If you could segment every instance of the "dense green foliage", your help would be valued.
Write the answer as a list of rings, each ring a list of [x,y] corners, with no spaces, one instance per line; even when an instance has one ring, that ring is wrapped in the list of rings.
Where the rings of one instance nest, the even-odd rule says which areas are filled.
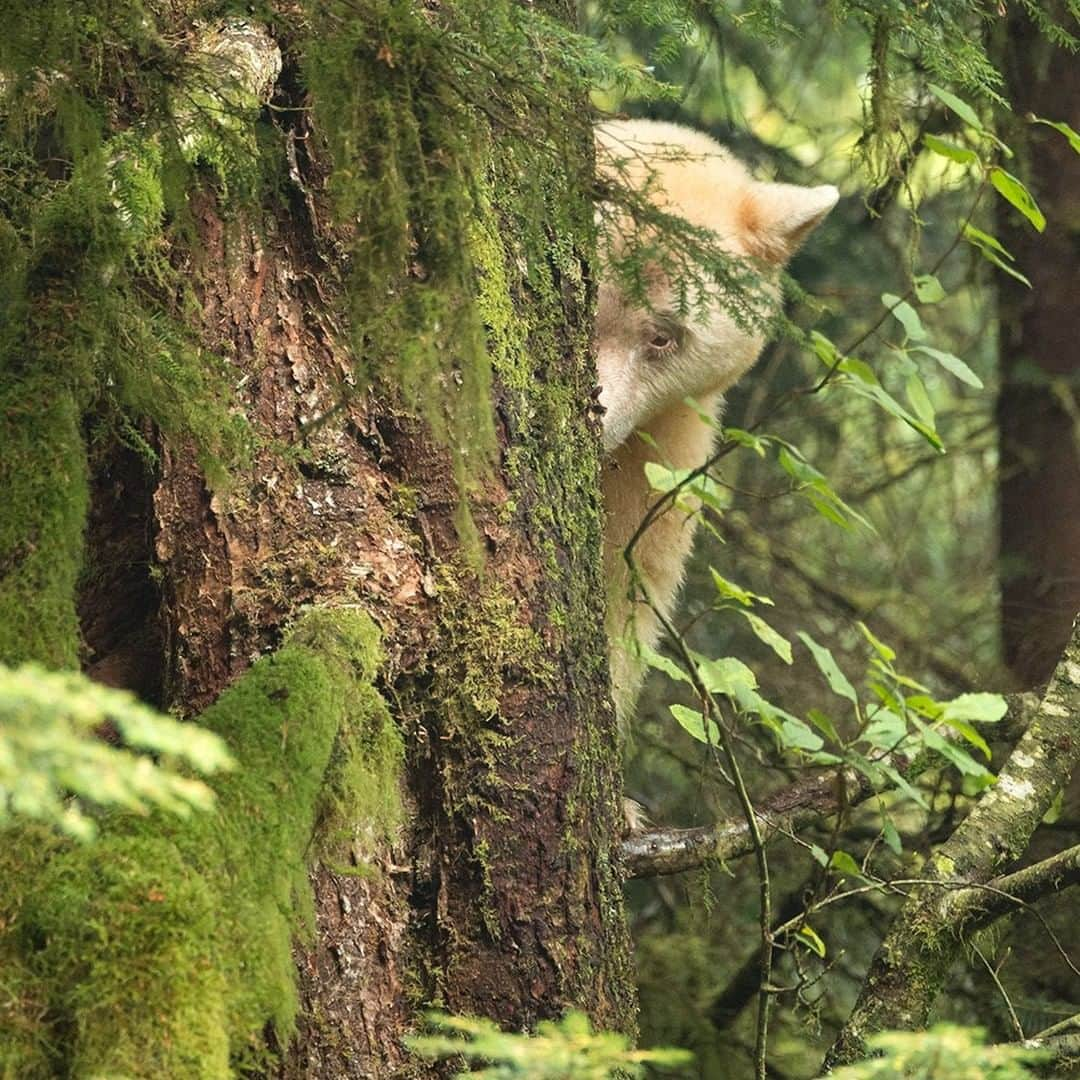
[[[674,1069],[689,1063],[690,1054],[677,1050],[634,1050],[625,1036],[593,1031],[587,1017],[580,1013],[569,1013],[560,1022],[546,1021],[539,1023],[534,1035],[504,1033],[488,1021],[429,1014],[429,1024],[443,1033],[410,1037],[409,1044],[422,1057],[438,1060],[463,1060],[483,1065],[457,1074],[461,1077],[480,1077],[486,1080],[513,1080],[519,1076],[534,1080],[605,1080],[610,1077],[643,1077],[647,1066],[663,1069]]]
[[[881,881],[918,873],[931,842],[991,778],[992,727],[974,728],[958,714],[960,743],[941,740],[939,701],[1005,680],[997,659],[994,275],[1024,273],[994,239],[995,198],[1035,229],[1071,228],[1069,221],[1044,220],[1019,156],[1001,144],[1015,128],[992,49],[1002,13],[993,4],[830,4],[831,20],[818,7],[778,2],[725,5],[719,10],[644,3],[619,7],[640,17],[636,29],[613,25],[607,4],[589,9],[622,56],[656,61],[656,75],[681,87],[675,100],[646,102],[603,94],[604,105],[704,126],[768,176],[799,183],[837,182],[846,197],[791,270],[813,299],[796,297],[788,312],[797,329],[773,347],[730,396],[718,461],[699,479],[657,469],[650,477],[660,499],[701,499],[711,541],[700,546],[678,632],[650,661],[677,680],[654,680],[639,711],[628,789],[661,822],[696,825],[742,817],[717,741],[719,716],[734,733],[755,804],[799,781],[801,763],[839,755],[865,776],[893,762],[887,751],[913,733],[937,745],[914,783],[886,780],[879,797],[798,835],[798,846],[769,849],[773,925],[785,928],[778,939],[770,1063],[790,1076],[812,1076],[894,908]],[[759,882],[734,865],[633,887],[644,1030],[652,1041],[696,1048],[699,1076],[752,1075],[753,1015],[760,967]],[[958,973],[939,1015],[991,1025],[995,1039],[1012,1037],[1009,1008],[977,958],[975,970]],[[1024,963],[1005,969],[1028,1032],[1076,1010],[1067,968],[1038,979]],[[1063,4],[1058,24],[1040,4],[1037,19],[1061,46],[1075,50],[1076,9]],[[1068,902],[1047,908],[1058,930],[1068,927]],[[856,761],[849,754],[861,738],[878,742]],[[1029,953],[1046,945],[1031,934],[1015,937]],[[937,752],[949,756],[960,771],[944,770]]]
[[[71,796],[101,805],[115,805],[144,814],[151,804],[185,815],[193,808],[208,810],[213,806],[213,795],[205,783],[157,766],[152,759],[131,751],[150,751],[208,774],[233,764],[219,737],[154,712],[126,692],[109,689],[73,672],[48,672],[33,664],[11,669],[0,665],[0,826],[16,815],[53,824],[73,836],[88,838],[94,836],[94,824]],[[124,745],[116,747],[97,734],[109,727]]]
[[[939,1025],[925,1033],[898,1032],[881,1034],[871,1041],[877,1055],[867,1062],[837,1070],[831,1074],[839,1080],[953,1080],[1028,1080],[1040,1074],[1035,1067],[1044,1062],[1047,1056],[1044,1051],[1020,1046],[983,1046],[979,1029],[964,1029],[949,1025]]]

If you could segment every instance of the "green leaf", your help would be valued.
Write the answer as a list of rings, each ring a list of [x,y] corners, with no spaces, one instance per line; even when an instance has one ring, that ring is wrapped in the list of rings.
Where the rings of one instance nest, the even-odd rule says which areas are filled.
[[[881,659],[887,663],[891,663],[896,657],[896,652],[889,646],[876,637],[864,623],[860,621],[857,624],[859,628]]]
[[[992,250],[1013,262],[1014,257],[996,238],[971,224],[966,222],[963,231],[963,236],[971,242]]]
[[[836,345],[828,337],[816,330],[810,332],[810,343],[815,353],[824,364],[831,367],[837,362],[841,355]]]
[[[874,401],[883,409],[912,428],[941,453],[945,452],[944,444],[935,430],[929,427],[905,409],[881,386],[869,386],[852,382],[847,385],[853,392]]]
[[[916,311],[910,304],[891,293],[882,293],[881,298],[882,303],[890,309],[890,313],[902,324],[907,338],[911,340],[920,341],[926,338],[926,332]]]
[[[969,164],[979,162],[979,157],[975,152],[967,148],[960,146],[926,133],[923,138],[924,146],[937,154],[962,164]]]
[[[793,663],[792,649],[790,642],[773,628],[763,619],[754,613],[746,610],[739,610],[749,623],[751,628],[758,639],[774,651],[783,661],[789,665]]]
[[[868,520],[843,501],[830,486],[823,474],[807,462],[798,449],[791,444],[776,440],[779,446],[778,461],[785,472],[800,484],[799,493],[808,499],[817,511],[830,520],[846,529],[850,528],[851,519],[873,532],[873,526]]]
[[[880,709],[875,714],[873,719],[866,727],[861,736],[867,742],[876,749],[891,751],[901,747],[908,736],[908,727],[901,716],[889,709]]]
[[[691,678],[677,663],[657,652],[646,643],[639,639],[634,641],[632,648],[636,646],[637,653],[649,667],[662,671],[674,680],[689,683],[693,682]]]
[[[651,488],[657,492],[666,493],[680,488],[678,495],[680,501],[685,498],[696,499],[721,513],[728,509],[731,501],[730,496],[725,490],[708,477],[699,475],[691,479],[696,470],[690,469],[678,469],[656,462],[650,461],[645,463],[644,471]]]
[[[920,344],[910,346],[911,351],[922,353],[932,358],[953,375],[966,384],[978,389],[982,389],[984,385],[982,381],[963,360],[950,353]]]
[[[928,84],[927,89],[937,98],[976,131],[983,132],[984,126],[972,107],[955,95],[941,87],[934,84]]]
[[[1007,702],[1001,695],[990,693],[968,693],[943,703],[943,720],[962,720],[977,723],[994,723],[999,721],[1006,715],[1008,708]]]
[[[881,770],[893,784],[919,806],[928,810],[929,806],[923,794],[919,791],[893,766],[883,761],[880,765]]]
[[[992,248],[980,244],[967,235],[967,230],[971,226],[965,226],[965,236],[977,249],[987,261],[996,266],[1010,276],[1024,284],[1029,288],[1032,288],[1031,282],[1026,276],[1004,261]]]
[[[1028,116],[1031,122],[1048,126],[1065,136],[1073,150],[1080,154],[1080,133],[1078,133],[1071,127],[1067,123],[1059,121],[1052,121],[1034,116]]]
[[[947,294],[937,278],[931,274],[924,274],[914,277],[914,286],[917,297],[921,303],[936,303],[945,298]]]
[[[718,594],[725,600],[733,600],[746,607],[751,607],[756,601],[772,606],[773,602],[770,598],[756,594],[740,586],[719,574],[714,568],[710,566],[710,574]]]
[[[817,331],[812,331],[810,337],[811,343],[815,353],[825,366],[844,372],[871,384],[877,384],[878,380],[871,367],[864,362],[853,357],[846,357],[841,354],[833,342]]]
[[[922,693],[909,696],[905,703],[908,708],[929,719],[936,722],[942,715],[942,706],[928,694]]]
[[[903,850],[902,842],[899,834],[892,821],[886,818],[883,823],[882,832],[884,841],[887,847],[896,855],[901,855]]]
[[[792,718],[783,720],[778,734],[783,746],[788,749],[795,749],[813,752],[822,749],[824,745],[823,740],[804,723],[800,720]]]
[[[1000,167],[994,167],[990,173],[990,181],[999,194],[1024,215],[1039,232],[1045,231],[1046,219],[1028,190],[1019,179]]]
[[[677,704],[671,704],[669,708],[670,713],[687,733],[696,740],[711,746],[719,746],[719,731],[714,721],[710,719],[708,725],[708,732],[706,732],[704,715],[700,711]]]
[[[832,853],[830,861],[830,868],[842,875],[863,879],[864,876],[858,864],[850,854],[841,850],[837,850]]]
[[[858,699],[854,688],[838,666],[829,649],[817,643],[810,634],[804,631],[799,631],[798,636],[810,651],[819,669],[825,677],[831,690],[836,694],[847,699],[858,707]]]
[[[741,429],[732,427],[724,427],[721,434],[725,440],[739,444],[752,450],[760,457],[764,457],[768,440]]]
[[[830,741],[838,745],[841,744],[841,740],[832,720],[828,715],[815,708],[810,708],[807,713],[807,717],[819,730],[823,732]]]
[[[933,750],[952,764],[964,775],[981,776],[987,774],[987,770],[958,744],[946,738],[933,728],[916,720],[924,743],[929,749]]]
[[[917,374],[913,374],[906,380],[905,389],[908,399],[916,416],[932,430],[935,426],[936,416],[935,411],[924,384]]]
[[[943,722],[958,733],[968,742],[982,752],[988,761],[991,757],[991,752],[989,746],[979,733],[969,724],[965,721],[943,717]]]
[[[824,942],[816,932],[808,925],[804,925],[796,931],[795,937],[823,960],[826,956],[826,946]]]
[[[698,675],[706,689],[711,693],[720,693],[735,699],[740,688],[753,690],[757,688],[757,679],[753,672],[741,661],[733,657],[713,659],[701,657],[698,664]]]
[[[880,385],[877,377],[870,365],[860,359],[848,356],[844,358],[838,366],[838,370],[853,376],[861,381],[873,386]]]

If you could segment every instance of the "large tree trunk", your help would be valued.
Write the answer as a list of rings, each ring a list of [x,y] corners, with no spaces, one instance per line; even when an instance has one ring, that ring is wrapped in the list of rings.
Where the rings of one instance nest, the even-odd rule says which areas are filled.
[[[209,482],[194,441],[156,436],[161,465],[153,475],[122,446],[97,455],[91,470],[85,582],[78,604],[91,673],[195,717],[231,687],[257,695],[283,759],[293,752],[314,707],[288,665],[316,664],[323,637],[301,615],[307,604],[365,612],[379,625],[382,659],[374,673],[345,675],[334,709],[361,709],[394,752],[360,748],[361,770],[336,776],[334,797],[350,812],[328,814],[323,798],[303,804],[320,840],[302,839],[316,909],[313,935],[295,926],[300,1006],[295,1032],[261,1030],[210,1032],[235,1064],[267,1038],[285,1076],[387,1076],[404,1062],[401,1037],[430,1003],[523,1029],[574,1004],[607,1028],[633,1029],[634,997],[618,864],[620,762],[603,639],[596,434],[587,406],[595,379],[590,356],[591,135],[583,122],[573,159],[551,158],[546,203],[512,165],[519,148],[545,138],[540,119],[521,111],[511,129],[485,119],[470,148],[475,175],[488,177],[487,197],[473,202],[474,285],[491,346],[497,445],[490,468],[469,468],[416,414],[389,370],[358,371],[340,253],[351,227],[332,224],[326,181],[334,168],[285,42],[285,69],[275,94],[287,195],[238,220],[211,184],[191,199],[199,241],[189,267],[203,308],[197,336],[229,361],[236,397],[254,435],[248,460],[229,462],[227,481]],[[220,1075],[204,1060],[196,1073],[159,1044],[141,1062],[117,1058],[101,1031],[126,1024],[122,1011],[95,1013],[96,1042],[84,1030],[91,1020],[64,1004],[96,995],[94,961],[55,974],[82,986],[33,984],[54,1007],[22,1014],[57,1070],[122,1068],[134,1075]],[[355,62],[387,98],[370,108],[408,109],[392,97],[410,57],[371,53]],[[550,255],[526,260],[516,242],[525,229],[547,236]],[[221,813],[258,817],[270,808],[223,794]],[[465,361],[450,353],[437,377],[451,386]],[[404,806],[404,814],[372,811],[377,828],[362,813],[378,799]],[[209,714],[229,737],[229,694]],[[93,894],[97,862],[71,869]],[[407,273],[415,283],[427,274],[421,244]],[[314,777],[333,767],[342,728],[336,752],[322,747]],[[281,773],[282,800],[296,797],[290,766]],[[33,903],[20,901],[20,916],[33,934]],[[301,630],[282,648],[283,632],[294,619]],[[553,14],[568,21],[573,7],[560,1]],[[577,208],[544,222],[559,204]],[[331,685],[344,668],[328,660]],[[395,732],[382,730],[386,702]],[[105,907],[94,918],[125,917]]]
[[[1020,686],[1032,687],[1046,681],[1066,641],[1080,602],[1080,311],[1077,301],[1077,254],[1080,243],[1080,157],[1060,134],[1043,125],[1026,125],[1019,120],[1030,114],[1075,125],[1080,111],[1080,66],[1075,55],[1048,42],[1018,4],[1011,7],[999,55],[1018,122],[1007,138],[1018,152],[1021,172],[1049,221],[1045,233],[1038,234],[1004,202],[999,215],[999,235],[1031,282],[1032,289],[1002,275],[1000,285],[1000,346],[1002,381],[999,403],[1002,612],[1004,655]]]

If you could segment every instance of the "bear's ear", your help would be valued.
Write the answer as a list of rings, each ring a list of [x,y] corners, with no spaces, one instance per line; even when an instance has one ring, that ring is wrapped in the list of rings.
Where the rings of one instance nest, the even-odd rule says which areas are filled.
[[[837,202],[839,192],[832,184],[810,187],[776,183],[754,183],[746,190],[739,207],[738,221],[743,241],[751,254],[778,265],[786,263],[810,233],[824,218]]]

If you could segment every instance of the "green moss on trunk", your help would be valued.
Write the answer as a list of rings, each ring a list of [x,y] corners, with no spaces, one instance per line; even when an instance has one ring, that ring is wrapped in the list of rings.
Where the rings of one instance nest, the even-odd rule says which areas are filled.
[[[79,635],[75,604],[75,587],[82,565],[84,524],[88,500],[87,468],[80,426],[80,411],[73,395],[50,377],[11,380],[0,389],[0,490],[4,493],[0,503],[0,662],[12,665],[31,660],[56,668],[78,666]]]
[[[341,849],[343,826],[361,813],[367,842],[385,842],[402,817],[398,794],[401,745],[385,706],[370,684],[380,661],[377,628],[360,612],[316,610],[301,619],[279,652],[260,661],[203,715],[203,723],[226,738],[240,766],[235,774],[217,784],[219,809],[178,823],[163,816],[110,815],[102,824],[99,841],[75,847],[35,828],[9,833],[0,847],[0,926],[6,929],[0,948],[0,1075],[24,1078],[54,1076],[228,1077],[232,1068],[263,1062],[268,1024],[280,1046],[291,1037],[297,1009],[292,941],[312,926],[307,868],[318,823],[322,850]]]

